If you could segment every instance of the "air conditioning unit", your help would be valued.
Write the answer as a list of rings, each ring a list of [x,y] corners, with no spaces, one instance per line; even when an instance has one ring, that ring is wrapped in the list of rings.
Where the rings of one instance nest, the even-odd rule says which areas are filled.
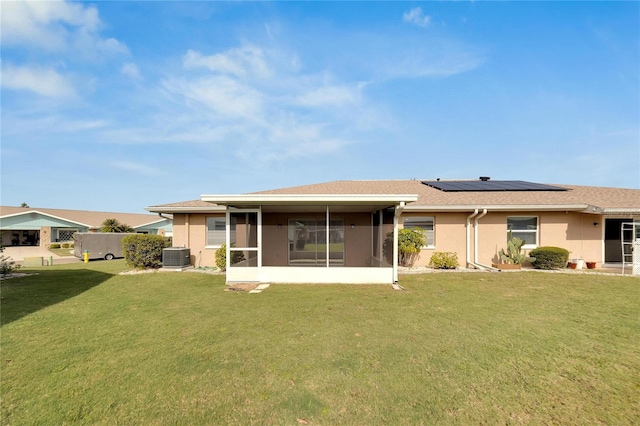
[[[173,247],[163,249],[162,256],[163,267],[168,268],[179,268],[186,267],[190,265],[190,248]]]

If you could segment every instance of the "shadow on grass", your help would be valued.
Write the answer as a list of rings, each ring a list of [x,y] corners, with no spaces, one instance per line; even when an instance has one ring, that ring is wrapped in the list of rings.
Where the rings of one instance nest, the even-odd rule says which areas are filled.
[[[0,313],[0,326],[3,326],[39,310],[74,297],[100,284],[114,275],[99,271],[84,269],[74,269],[72,270],[50,271],[38,271],[36,275],[19,278],[10,279],[2,281],[0,302],[1,306]]]

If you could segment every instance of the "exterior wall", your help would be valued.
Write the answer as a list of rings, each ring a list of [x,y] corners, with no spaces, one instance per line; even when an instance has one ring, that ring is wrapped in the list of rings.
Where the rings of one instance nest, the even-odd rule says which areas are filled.
[[[581,258],[587,261],[595,261],[599,267],[603,260],[603,226],[604,220],[602,216],[570,212],[490,212],[479,220],[478,235],[478,262],[488,265],[499,261],[498,251],[506,247],[507,237],[507,216],[538,216],[538,246],[557,246],[570,250],[570,258]],[[436,251],[456,252],[461,266],[466,266],[466,262],[474,259],[474,231],[472,218],[470,229],[470,259],[466,259],[466,218],[472,212],[454,213],[417,213],[411,212],[404,215],[423,216],[435,216],[435,248],[423,249],[415,266],[428,265],[431,255]],[[218,247],[206,247],[206,217],[224,217],[224,214],[181,214],[175,213],[173,225],[173,246],[178,247],[189,247],[191,251],[191,263],[197,266],[215,266],[215,252]],[[295,218],[323,217],[323,212],[315,213],[263,213],[263,266],[288,266],[288,219]],[[360,267],[369,265],[372,251],[371,226],[371,213],[336,213],[332,215],[345,221],[345,267]],[[392,225],[384,225],[384,235],[392,230]],[[599,226],[594,226],[593,222],[598,222]]]
[[[546,213],[541,219],[540,246],[557,246],[562,247],[570,251],[570,259],[581,259],[591,262],[596,262],[598,267],[603,261],[603,226],[604,220],[602,216],[592,215],[571,212],[569,213]],[[598,222],[599,226],[594,226],[594,222]]]
[[[570,258],[580,258],[586,261],[595,261],[599,267],[603,260],[603,232],[602,225],[605,219],[601,216],[571,212],[491,212],[479,219],[478,234],[478,262],[484,264],[499,263],[498,251],[506,247],[507,237],[507,217],[518,216],[538,216],[538,246],[555,246],[564,248],[570,251]],[[460,265],[465,266],[467,261],[474,261],[474,221],[472,217],[469,231],[470,259],[466,259],[466,218],[472,213],[406,213],[402,216],[434,216],[435,230],[435,248],[426,248],[421,250],[420,257],[414,266],[427,266],[433,252],[457,252]],[[598,222],[600,226],[594,226],[593,222]]]
[[[288,221],[289,217],[301,218],[315,216],[310,214],[302,215],[278,213],[263,213],[263,234],[262,238],[263,246],[263,255],[262,262],[263,266],[288,266]],[[280,229],[277,225],[281,225]]]
[[[211,267],[215,266],[215,253],[218,247],[206,247],[206,217],[225,217],[224,213],[203,214],[199,213],[192,213],[188,214],[182,213],[175,213],[173,221],[173,235],[172,239],[174,247],[186,247],[190,248],[190,262],[192,265],[205,267],[206,266]]]
[[[574,212],[519,212],[515,213],[499,212],[488,214],[479,220],[479,250],[478,257],[479,263],[487,265],[500,262],[498,251],[506,247],[507,237],[507,217],[514,216],[538,216],[538,246],[556,246],[570,250],[570,258],[581,258],[587,261],[593,261],[601,265],[603,253],[602,230],[600,226],[594,226],[592,222],[602,223],[602,216],[590,215]]]
[[[403,214],[400,220],[399,228],[402,228],[402,218],[412,216],[434,216],[434,235],[435,241],[434,248],[425,248],[421,250],[420,255],[414,266],[428,266],[432,253],[437,252],[453,252],[457,253],[459,262],[462,267],[466,266],[466,235],[465,231],[466,217],[472,212],[466,213],[416,213],[412,212]],[[473,233],[471,236],[471,244],[473,244]]]

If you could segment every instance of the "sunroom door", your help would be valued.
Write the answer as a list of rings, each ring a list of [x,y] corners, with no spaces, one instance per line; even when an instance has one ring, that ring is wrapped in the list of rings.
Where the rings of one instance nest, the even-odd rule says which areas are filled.
[[[227,281],[235,282],[244,281],[259,281],[259,272],[261,265],[260,247],[261,245],[261,217],[260,210],[235,210],[231,211],[227,211]]]

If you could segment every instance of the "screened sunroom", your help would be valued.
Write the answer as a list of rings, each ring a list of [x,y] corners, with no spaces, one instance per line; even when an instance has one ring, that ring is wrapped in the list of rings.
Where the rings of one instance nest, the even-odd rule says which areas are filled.
[[[398,218],[405,204],[417,200],[416,195],[295,195],[251,194],[247,195],[202,195],[201,200],[226,206],[227,282],[312,283],[379,283],[390,284],[397,281],[397,238]]]

